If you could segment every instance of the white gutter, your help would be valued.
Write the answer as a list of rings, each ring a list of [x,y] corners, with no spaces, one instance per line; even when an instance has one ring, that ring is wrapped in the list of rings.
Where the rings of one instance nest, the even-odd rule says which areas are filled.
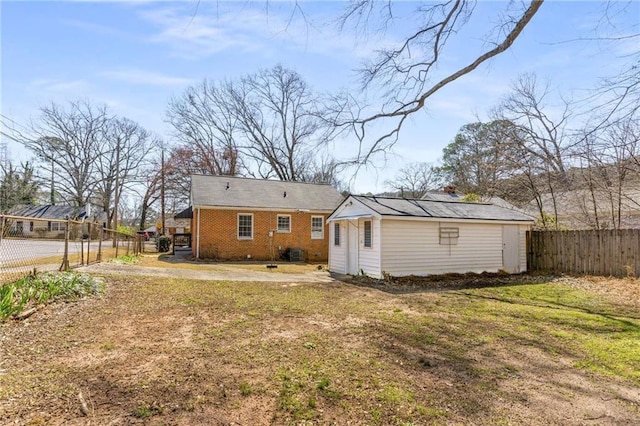
[[[197,215],[196,244],[196,261],[200,258],[199,254],[200,250],[200,229],[201,211],[199,207],[197,209]]]

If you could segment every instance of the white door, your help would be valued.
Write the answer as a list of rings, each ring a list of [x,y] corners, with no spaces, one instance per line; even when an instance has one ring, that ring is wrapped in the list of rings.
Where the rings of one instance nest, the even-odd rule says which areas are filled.
[[[520,273],[520,268],[519,225],[503,225],[502,230],[502,235],[503,251],[502,255],[503,261],[503,269],[509,273]]]
[[[358,274],[359,270],[358,263],[358,254],[359,250],[358,239],[358,232],[357,221],[347,221],[348,234],[347,251],[347,273],[354,275]]]

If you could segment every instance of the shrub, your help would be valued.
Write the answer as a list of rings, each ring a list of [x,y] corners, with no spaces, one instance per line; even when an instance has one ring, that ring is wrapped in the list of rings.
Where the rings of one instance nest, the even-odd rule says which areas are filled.
[[[158,252],[168,252],[170,249],[171,241],[172,241],[170,237],[164,236],[162,236],[158,238],[157,243],[157,248]]]

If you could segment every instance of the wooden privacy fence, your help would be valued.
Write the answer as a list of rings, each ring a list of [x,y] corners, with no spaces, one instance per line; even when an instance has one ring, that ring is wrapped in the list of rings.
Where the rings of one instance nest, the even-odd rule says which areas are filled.
[[[629,229],[627,230],[591,230],[569,231],[531,231],[527,233],[527,263],[529,271],[543,271],[612,276],[640,276],[640,229]]]

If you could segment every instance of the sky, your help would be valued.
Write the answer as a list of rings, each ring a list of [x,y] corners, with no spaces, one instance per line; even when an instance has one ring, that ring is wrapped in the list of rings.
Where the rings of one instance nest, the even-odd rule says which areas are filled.
[[[357,72],[363,61],[374,57],[376,48],[396,45],[415,27],[417,2],[393,2],[395,22],[384,31],[364,33],[349,27],[341,30],[336,22],[348,3],[340,2],[219,1],[193,0],[176,2],[158,1],[0,1],[0,106],[2,115],[21,125],[37,119],[39,106],[82,99],[107,106],[113,114],[130,118],[169,142],[173,138],[166,120],[167,101],[206,78],[212,80],[235,79],[278,64],[294,69],[319,93],[334,93],[340,90],[362,93]],[[547,1],[509,50],[430,97],[425,108],[407,121],[394,148],[354,175],[352,169],[344,175],[354,193],[386,191],[385,180],[390,179],[408,162],[438,162],[444,147],[452,141],[461,125],[488,118],[488,114],[508,92],[511,83],[524,73],[533,73],[550,84],[549,111],[560,105],[560,98],[583,99],[605,78],[615,75],[628,65],[630,54],[639,51],[639,39],[617,40],[606,39],[638,32],[640,23],[640,2],[615,2],[608,5],[594,1]],[[468,62],[493,39],[500,12],[508,3],[479,1],[472,19],[451,42],[435,77],[446,75]],[[357,152],[357,143],[349,137],[334,140],[329,149],[338,159],[346,159]],[[31,154],[16,143],[8,142],[9,156],[14,161],[28,160]],[[372,112],[381,104],[380,91],[366,91]]]

